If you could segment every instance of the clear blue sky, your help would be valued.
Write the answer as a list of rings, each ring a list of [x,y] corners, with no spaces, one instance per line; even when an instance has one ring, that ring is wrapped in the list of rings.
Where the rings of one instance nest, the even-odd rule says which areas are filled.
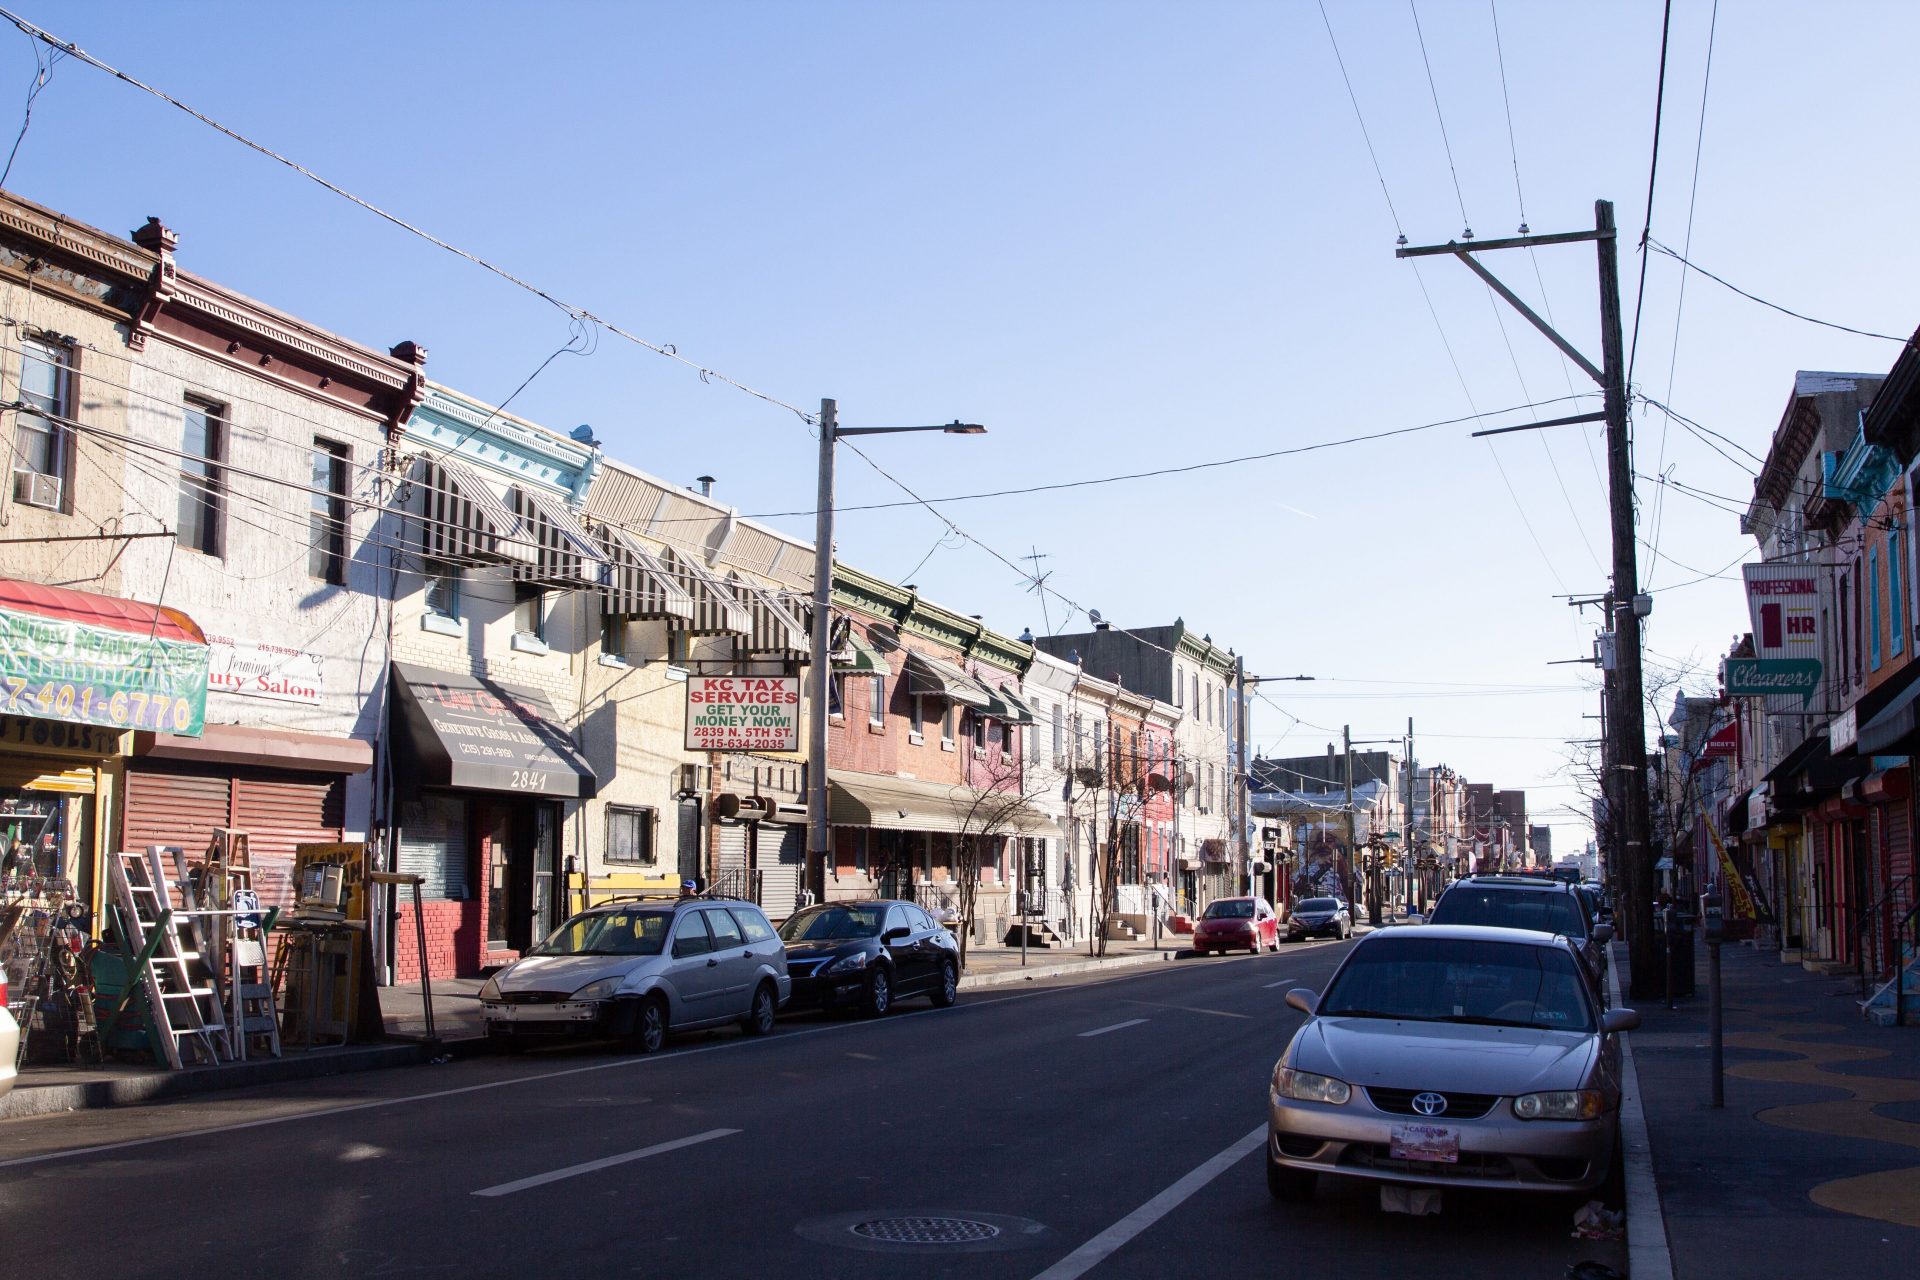
[[[151,4],[10,0],[26,16],[380,205],[698,362],[808,409],[832,395],[848,426],[979,420],[989,436],[876,439],[872,455],[930,498],[1231,457],[1466,415],[1590,388],[1455,263],[1395,261],[1395,229],[1316,3]],[[1559,740],[1592,732],[1583,668],[1545,664],[1589,652],[1590,632],[1554,594],[1602,589],[1607,538],[1598,436],[1579,427],[1485,443],[1458,427],[1227,469],[946,507],[963,529],[1010,557],[1038,546],[1061,594],[1126,626],[1184,619],[1246,654],[1254,672],[1319,677],[1269,691],[1302,725],[1261,703],[1254,738],[1268,753],[1316,752],[1349,721],[1360,738],[1399,733],[1413,715],[1423,757],[1532,794],[1535,811],[1569,802]],[[1654,234],[1720,275],[1799,311],[1897,335],[1915,326],[1912,144],[1920,6],[1729,3],[1720,8],[1703,123],[1710,0],[1675,6]],[[561,314],[91,68],[65,60],[40,96],[8,186],[85,221],[124,233],[154,213],[180,232],[183,265],[366,343],[424,342],[434,377],[485,399],[503,398],[569,335]],[[1535,232],[1589,227],[1596,196],[1616,200],[1629,317],[1638,276],[1661,21],[1660,5],[1426,0],[1418,6],[1446,138],[1408,4],[1326,0],[1401,228],[1417,244],[1460,235],[1510,235],[1524,215]],[[713,473],[719,495],[749,514],[811,508],[814,444],[797,418],[605,334],[592,355],[555,360],[513,407],[560,430],[590,421],[615,455],[673,481]],[[1639,389],[1763,454],[1797,368],[1885,371],[1898,347],[1799,323],[1733,296],[1657,257],[1649,269],[1636,375]],[[1686,583],[1751,551],[1732,514],[1643,487],[1643,567],[1658,597],[1647,640],[1655,659],[1712,660],[1747,624],[1735,579]],[[1007,567],[913,509],[844,514],[841,557],[1013,633],[1044,626],[1039,602]],[[1585,246],[1506,255],[1494,265],[1597,359],[1593,254]],[[1649,413],[1636,418],[1638,467],[1744,501],[1751,474]],[[901,497],[855,458],[842,456],[843,505]],[[0,85],[21,99],[35,70],[28,40],[0,40]],[[1561,847],[1587,837],[1584,819],[1551,814]],[[772,521],[810,538],[808,517]]]

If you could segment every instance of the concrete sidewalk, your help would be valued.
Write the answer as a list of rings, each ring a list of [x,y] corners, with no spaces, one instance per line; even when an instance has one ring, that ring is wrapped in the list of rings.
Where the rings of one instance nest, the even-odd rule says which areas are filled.
[[[1643,1027],[1629,1037],[1640,1082],[1667,1238],[1677,1279],[1846,1275],[1851,1280],[1912,1277],[1920,1266],[1920,1028],[1878,1028],[1860,1017],[1853,981],[1813,975],[1743,945],[1724,946],[1725,1107],[1712,1109],[1706,959],[1702,948],[1699,991],[1669,1012],[1661,1000],[1629,1001],[1642,1015]]]

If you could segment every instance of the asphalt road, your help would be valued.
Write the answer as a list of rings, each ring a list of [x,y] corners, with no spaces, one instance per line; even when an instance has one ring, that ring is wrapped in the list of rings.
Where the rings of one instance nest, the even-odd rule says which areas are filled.
[[[812,1014],[784,1018],[775,1036],[751,1040],[732,1030],[683,1037],[652,1058],[592,1046],[317,1081],[162,1105],[0,1124],[0,1217],[11,1256],[40,1274],[354,1276],[416,1274],[992,1278],[1263,1276],[1561,1277],[1568,1264],[1616,1248],[1570,1239],[1567,1205],[1450,1193],[1438,1218],[1383,1214],[1371,1188],[1325,1184],[1310,1205],[1279,1206],[1266,1195],[1262,1164],[1264,1090],[1274,1059],[1301,1018],[1282,1002],[1288,986],[1320,986],[1349,943],[1288,947],[1276,956],[1191,960],[1090,980],[981,991],[940,1012],[913,1001],[878,1023]]]

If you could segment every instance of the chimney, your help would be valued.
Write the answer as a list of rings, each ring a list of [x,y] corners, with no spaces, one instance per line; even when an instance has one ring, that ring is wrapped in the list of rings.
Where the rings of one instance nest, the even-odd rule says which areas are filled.
[[[162,256],[169,255],[177,248],[178,234],[164,226],[157,217],[150,216],[145,224],[131,233],[131,239],[137,245]]]
[[[1095,631],[1108,631],[1111,627],[1111,623],[1104,621],[1095,624]]]
[[[703,497],[711,497],[715,477],[708,475],[696,476],[698,491]]]

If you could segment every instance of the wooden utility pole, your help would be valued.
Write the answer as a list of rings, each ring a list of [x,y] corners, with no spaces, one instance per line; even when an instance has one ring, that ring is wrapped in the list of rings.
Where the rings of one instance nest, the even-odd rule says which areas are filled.
[[[1606,729],[1609,743],[1602,791],[1610,800],[1609,819],[1618,824],[1620,902],[1615,905],[1630,951],[1633,995],[1642,998],[1659,989],[1658,946],[1652,927],[1652,866],[1640,623],[1644,610],[1639,596],[1628,403],[1618,282],[1617,238],[1612,202],[1598,200],[1593,230],[1397,249],[1398,258],[1453,254],[1601,387],[1604,410],[1531,424],[1536,428],[1594,421],[1606,423],[1610,521],[1613,557],[1609,620],[1615,636],[1615,676]],[[1597,253],[1602,361],[1597,367],[1479,262],[1475,255],[1499,249],[1570,243],[1593,240]]]
[[[1357,896],[1355,890],[1355,859],[1359,856],[1356,844],[1357,836],[1353,797],[1353,767],[1350,725],[1343,725],[1343,747],[1345,790],[1346,840],[1346,852],[1347,864],[1345,879],[1346,896],[1349,909],[1357,911]]]

